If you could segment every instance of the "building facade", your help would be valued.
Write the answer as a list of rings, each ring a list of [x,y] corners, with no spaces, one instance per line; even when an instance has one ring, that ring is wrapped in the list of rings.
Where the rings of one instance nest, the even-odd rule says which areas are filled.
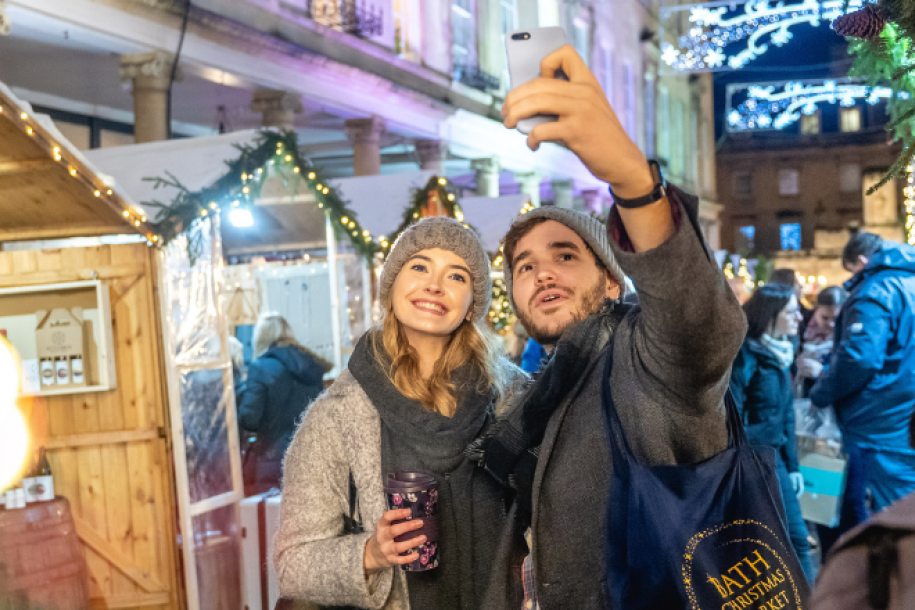
[[[512,29],[559,25],[596,74],[627,130],[649,156],[660,157],[670,179],[701,196],[703,222],[713,243],[718,242],[710,79],[659,75],[658,0],[624,0],[614,3],[582,0],[196,0],[192,5],[182,0],[7,0],[4,20],[10,24],[9,36],[0,36],[0,78],[19,96],[53,117],[69,139],[86,149],[175,137],[188,137],[267,125],[296,129],[307,154],[331,175],[341,176],[433,169],[446,173],[463,190],[487,196],[524,192],[536,203],[549,202],[602,212],[610,202],[605,189],[568,150],[551,144],[532,154],[521,134],[502,128],[499,109],[509,86],[503,35]]]
[[[718,192],[724,205],[722,217],[722,247],[733,253],[774,257],[777,266],[793,268],[805,277],[825,278],[832,284],[848,279],[838,256],[852,231],[867,230],[894,240],[901,240],[903,211],[902,181],[893,180],[870,197],[865,193],[877,183],[899,154],[899,146],[887,141],[885,104],[854,103],[846,105],[822,105],[814,112],[802,115],[795,125],[780,131],[727,133],[717,155],[718,171]]]

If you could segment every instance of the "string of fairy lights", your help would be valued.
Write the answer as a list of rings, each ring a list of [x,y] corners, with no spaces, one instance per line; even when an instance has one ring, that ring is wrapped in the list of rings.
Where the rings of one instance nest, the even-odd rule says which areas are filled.
[[[99,199],[116,211],[139,232],[143,234],[151,245],[158,243],[160,238],[153,230],[144,209],[130,206],[107,184],[93,172],[89,171],[75,154],[66,149],[49,134],[34,117],[7,98],[0,94],[0,116],[11,122],[23,131],[57,163],[66,169],[68,174],[91,192],[95,198]]]
[[[904,189],[904,194],[905,198],[904,202],[906,215],[905,224],[906,240],[908,244],[915,245],[915,167],[910,163],[906,168],[906,186]]]

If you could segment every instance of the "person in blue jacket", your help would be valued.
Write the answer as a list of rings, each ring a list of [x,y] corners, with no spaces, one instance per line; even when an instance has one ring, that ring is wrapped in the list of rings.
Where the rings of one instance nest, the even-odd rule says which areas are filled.
[[[297,342],[288,321],[278,313],[269,312],[260,315],[253,334],[255,360],[250,364],[237,412],[241,429],[257,433],[257,440],[249,447],[245,459],[245,496],[266,492],[272,488],[279,488],[282,471],[282,460],[295,432],[298,423],[308,407],[323,389],[323,375],[333,367],[330,363],[308,350]]]
[[[791,285],[774,283],[759,287],[743,307],[748,323],[747,336],[733,366],[730,386],[750,443],[754,445],[769,446],[776,450],[776,471],[780,485],[791,540],[807,579],[812,585],[816,575],[807,528],[802,516],[798,499],[803,492],[804,484],[799,469],[795,428],[794,389],[790,371],[795,355],[794,339],[797,335],[802,316],[799,303]]]
[[[855,275],[845,285],[850,294],[836,325],[836,348],[810,395],[813,404],[819,406],[834,405],[846,448],[856,453],[860,459],[874,510],[881,510],[915,489],[915,450],[908,444],[909,422],[915,410],[915,247],[888,241],[870,233],[857,233],[848,243],[843,252],[843,266]]]
[[[531,374],[538,373],[545,359],[546,360],[548,355],[544,347],[532,338],[529,338],[522,354],[520,368],[527,373]]]

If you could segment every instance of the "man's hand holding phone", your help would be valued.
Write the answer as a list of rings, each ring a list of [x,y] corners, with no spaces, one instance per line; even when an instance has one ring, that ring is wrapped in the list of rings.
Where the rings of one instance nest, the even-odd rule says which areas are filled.
[[[654,182],[645,157],[624,130],[598,82],[573,47],[567,45],[544,57],[540,66],[541,77],[522,84],[509,93],[502,108],[505,127],[515,128],[520,120],[536,115],[557,115],[559,120],[538,125],[528,133],[528,146],[536,151],[543,142],[562,141],[575,153],[596,177],[610,184],[616,194],[625,198],[642,196],[652,190]],[[568,81],[556,79],[555,74],[561,69],[568,77]]]

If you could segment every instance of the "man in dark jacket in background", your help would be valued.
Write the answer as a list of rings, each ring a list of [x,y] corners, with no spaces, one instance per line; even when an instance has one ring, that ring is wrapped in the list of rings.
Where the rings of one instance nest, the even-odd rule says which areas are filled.
[[[257,357],[250,365],[238,407],[238,418],[241,429],[257,433],[257,440],[247,448],[244,463],[246,497],[280,487],[283,458],[304,412],[323,389],[323,375],[332,368],[329,363],[297,343],[292,330],[286,319],[276,313],[265,313],[260,316],[254,332],[254,351]]]
[[[588,215],[553,207],[541,207],[517,219],[505,239],[505,278],[512,305],[529,334],[551,351],[551,358],[511,419],[501,422],[495,435],[482,440],[476,457],[496,478],[515,489],[516,495],[484,608],[495,610],[526,608],[592,610],[607,607],[606,570],[607,511],[611,476],[610,439],[604,424],[601,393],[609,350],[613,345],[614,363],[609,377],[628,442],[638,457],[651,464],[689,463],[712,457],[728,445],[723,398],[728,386],[730,366],[745,336],[745,317],[698,230],[697,200],[670,186],[666,193],[656,187],[658,177],[620,125],[597,81],[570,46],[547,57],[540,67],[544,77],[511,91],[503,109],[507,128],[533,113],[558,115],[560,120],[533,128],[527,143],[535,150],[543,140],[563,140],[598,178],[610,184],[617,202],[639,200],[639,208],[612,209],[606,229]],[[639,291],[641,306],[630,309],[620,304],[626,271]],[[560,66],[571,82],[550,78]]]
[[[845,285],[850,294],[836,324],[836,345],[828,365],[809,395],[813,404],[822,407],[834,405],[846,447],[858,455],[866,475],[866,487],[871,493],[876,511],[915,490],[915,450],[908,444],[909,422],[915,410],[915,248],[906,244],[884,241],[874,234],[860,233],[851,238],[843,252],[843,266],[855,275]]]

